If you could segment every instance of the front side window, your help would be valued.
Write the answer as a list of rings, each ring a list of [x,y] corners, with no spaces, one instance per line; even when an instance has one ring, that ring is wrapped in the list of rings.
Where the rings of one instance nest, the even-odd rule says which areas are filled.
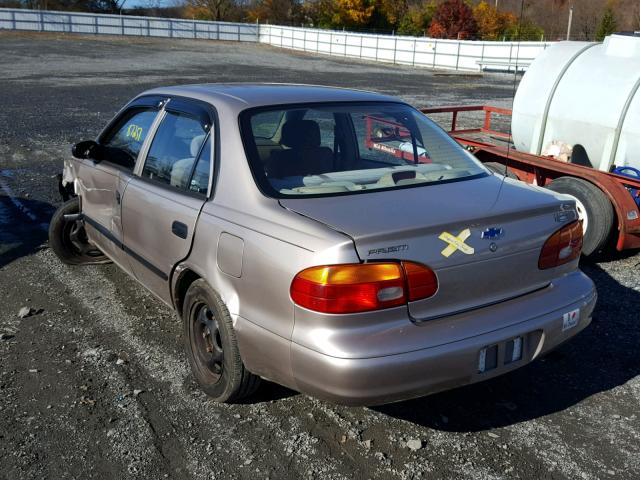
[[[142,177],[151,179],[155,181],[181,189],[190,190],[190,182],[195,163],[207,136],[207,131],[201,121],[189,116],[172,112],[167,112],[152,141],[142,172]]]
[[[134,110],[124,114],[124,116],[116,126],[107,136],[103,144],[106,148],[106,160],[133,169],[136,160],[152,124],[157,114],[157,110]]]
[[[347,104],[339,103],[310,106],[286,106],[248,110],[241,115],[242,132],[246,150],[254,176],[265,193],[275,197],[342,194],[422,185],[461,180],[487,175],[486,169],[443,131],[424,115],[407,105],[390,103]],[[266,131],[272,135],[268,138],[263,136]]]

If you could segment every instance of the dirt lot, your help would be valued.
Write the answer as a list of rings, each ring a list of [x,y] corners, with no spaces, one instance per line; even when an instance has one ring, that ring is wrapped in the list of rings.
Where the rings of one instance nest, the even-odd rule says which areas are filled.
[[[0,335],[0,478],[215,478],[219,479],[464,478],[640,478],[640,279],[638,255],[618,256],[583,268],[597,283],[600,298],[592,325],[573,341],[546,358],[516,372],[488,382],[413,401],[376,408],[340,408],[267,383],[251,403],[230,406],[213,404],[194,387],[181,351],[180,325],[174,313],[159,305],[145,290],[112,266],[65,268],[46,247],[46,224],[58,201],[54,178],[73,141],[93,137],[123,103],[141,91],[158,85],[215,81],[263,81],[319,83],[370,89],[395,94],[417,105],[489,102],[509,106],[513,88],[510,77],[441,75],[413,69],[310,56],[252,45],[179,41],[0,33]],[[34,312],[24,319],[17,316],[23,306]]]

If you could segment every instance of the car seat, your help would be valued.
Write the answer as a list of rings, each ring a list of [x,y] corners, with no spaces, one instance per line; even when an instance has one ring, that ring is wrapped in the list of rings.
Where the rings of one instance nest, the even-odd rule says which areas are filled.
[[[283,124],[280,144],[287,148],[283,150],[273,150],[266,165],[266,172],[270,177],[281,178],[296,176],[304,176],[325,173],[333,170],[333,152],[331,148],[321,146],[321,136],[319,124],[312,120],[291,120]]]
[[[191,141],[190,146],[190,153],[191,157],[181,159],[175,162],[172,167],[170,185],[179,188],[188,188],[187,183],[196,158],[199,152],[205,137],[205,134],[195,136]]]

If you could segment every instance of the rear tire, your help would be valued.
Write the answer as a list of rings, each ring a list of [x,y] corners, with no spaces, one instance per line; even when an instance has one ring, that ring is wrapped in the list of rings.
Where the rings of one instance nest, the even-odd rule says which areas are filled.
[[[256,391],[260,383],[260,378],[249,372],[243,364],[237,344],[237,340],[230,315],[224,303],[217,294],[204,280],[200,279],[193,282],[187,290],[182,313],[185,351],[194,377],[202,390],[217,402],[232,403],[249,396]]]
[[[583,222],[583,231],[584,237],[582,254],[586,257],[594,256],[606,247],[612,231],[615,217],[613,206],[602,190],[586,180],[572,177],[558,177],[546,187],[553,191],[572,196],[576,202],[579,217]]]
[[[495,173],[514,179],[519,180],[519,177],[510,169],[504,165],[500,163],[496,162],[487,162],[483,165]]]
[[[49,236],[49,245],[59,259],[64,263],[71,265],[108,263],[110,260],[98,249],[89,243],[83,226],[77,222],[66,221],[64,217],[66,215],[80,213],[80,201],[77,196],[65,202],[56,210],[50,222],[48,234]]]

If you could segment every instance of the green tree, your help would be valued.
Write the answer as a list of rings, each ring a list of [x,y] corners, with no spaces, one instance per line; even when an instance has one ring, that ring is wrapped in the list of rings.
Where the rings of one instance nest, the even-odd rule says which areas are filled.
[[[605,37],[613,33],[617,30],[617,22],[613,10],[611,3],[609,3],[606,8],[603,16],[596,32],[596,41],[603,41]]]
[[[407,11],[400,21],[398,28],[398,34],[405,35],[420,36],[424,35],[431,22],[437,7],[435,0],[430,0],[417,4],[413,4],[409,6]]]
[[[333,4],[332,0],[306,0],[302,5],[303,23],[316,28],[332,28],[332,24],[331,21],[333,13]]]
[[[528,20],[524,20],[522,23],[518,23],[508,29],[505,35],[505,40],[518,41],[539,41],[544,37],[545,31],[540,27],[534,23]]]

